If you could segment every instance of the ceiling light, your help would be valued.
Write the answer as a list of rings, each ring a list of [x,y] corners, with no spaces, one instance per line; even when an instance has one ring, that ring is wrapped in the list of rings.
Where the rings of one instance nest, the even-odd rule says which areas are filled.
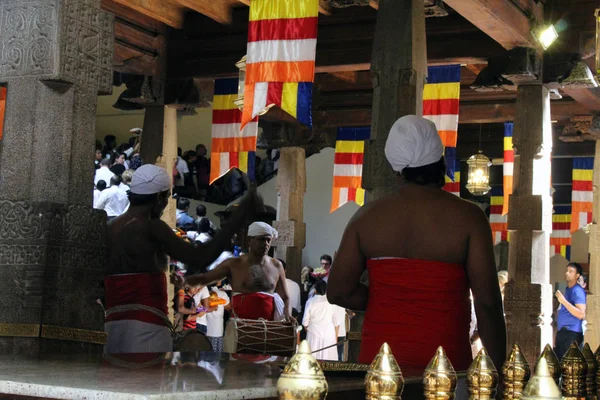
[[[549,26],[542,29],[538,32],[537,37],[544,50],[547,50],[558,37],[558,33],[553,24]]]

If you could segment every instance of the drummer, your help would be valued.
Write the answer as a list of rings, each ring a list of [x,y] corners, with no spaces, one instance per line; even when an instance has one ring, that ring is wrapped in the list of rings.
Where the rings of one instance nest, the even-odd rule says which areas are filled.
[[[244,319],[263,319],[273,321],[290,320],[289,307],[289,301],[284,268],[279,260],[267,256],[272,240],[277,238],[278,232],[271,226],[263,222],[255,222],[248,228],[249,246],[249,253],[240,257],[228,259],[212,270],[202,274],[188,276],[185,282],[191,286],[207,285],[225,278],[230,280],[233,291],[232,304],[234,316]]]

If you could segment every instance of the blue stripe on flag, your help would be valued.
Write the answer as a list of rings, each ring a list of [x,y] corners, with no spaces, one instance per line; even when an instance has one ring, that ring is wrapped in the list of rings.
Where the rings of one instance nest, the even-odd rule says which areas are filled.
[[[586,157],[582,158],[574,158],[573,161],[573,169],[585,169],[592,170],[594,165],[594,157]]]
[[[370,139],[371,129],[370,127],[365,127],[345,128],[339,127],[337,134],[337,140],[348,141],[362,141]]]
[[[504,136],[507,137],[511,137],[513,136],[513,132],[514,124],[513,122],[505,122],[504,127]]]
[[[445,156],[446,172],[447,176],[453,181],[454,181],[454,177],[456,157],[456,148],[454,147],[448,147],[448,145],[445,149],[444,158]]]
[[[215,79],[214,95],[221,95],[238,94],[238,78],[228,78],[224,79]]]
[[[571,245],[567,245],[566,248],[565,254],[565,258],[569,261],[572,261],[570,260],[571,258]]]
[[[572,214],[571,206],[554,206],[554,214],[564,215],[568,215]]]
[[[460,70],[461,66],[458,64],[456,65],[434,66],[428,67],[428,73],[427,82],[428,84],[445,83],[456,82],[460,82]]]
[[[490,196],[501,197],[503,197],[503,187],[501,186],[493,186],[490,191]]]
[[[250,181],[254,182],[255,180],[255,161],[256,153],[254,152],[248,152],[248,160],[247,175]]]
[[[298,82],[297,107],[297,119],[302,123],[307,126],[312,127],[312,116],[311,112],[312,106],[312,98],[313,82]]]

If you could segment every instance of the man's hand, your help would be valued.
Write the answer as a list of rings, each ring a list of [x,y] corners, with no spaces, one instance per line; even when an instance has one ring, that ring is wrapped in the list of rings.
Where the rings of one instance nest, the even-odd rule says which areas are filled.
[[[567,301],[564,296],[561,292],[560,290],[557,290],[555,294],[556,297],[560,304],[565,305],[565,304]]]

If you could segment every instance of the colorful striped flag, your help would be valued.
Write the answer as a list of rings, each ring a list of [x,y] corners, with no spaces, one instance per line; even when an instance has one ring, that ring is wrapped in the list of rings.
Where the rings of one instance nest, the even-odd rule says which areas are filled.
[[[504,195],[503,204],[502,215],[506,215],[509,210],[509,198],[513,191],[514,160],[513,138],[513,129],[514,125],[513,122],[506,122],[504,128],[504,152],[503,175],[503,197]]]
[[[242,127],[272,106],[277,106],[306,125],[311,126],[312,91],[315,71],[315,62],[317,35],[319,0],[251,0],[250,5],[248,40],[246,63],[246,71]]]
[[[556,254],[560,254],[567,259],[570,260],[571,230],[571,215],[572,211],[571,206],[555,206],[553,215],[552,216],[552,232],[550,237],[551,253],[552,255]]]
[[[359,128],[338,128],[334,161],[332,200],[330,212],[333,212],[351,200],[361,206],[364,205],[365,191],[362,187],[362,176],[365,141],[370,139],[370,127],[361,127]]]
[[[2,139],[3,133],[4,118],[5,114],[6,100],[6,87],[0,86],[0,140]]]
[[[212,138],[210,184],[233,168],[237,168],[247,174],[250,180],[254,180],[255,164],[255,157],[258,129],[258,122],[256,118],[240,130],[242,113],[234,103],[238,93],[238,78],[216,79],[215,84],[213,104]]]
[[[460,65],[448,65],[446,66],[436,66],[428,67],[428,83],[424,85],[423,102],[423,117],[428,119],[434,122],[445,147],[444,153],[448,176],[453,182],[454,178],[459,112],[460,84]]]
[[[460,197],[460,181],[461,169],[460,160],[455,160],[454,178],[454,182],[450,177],[446,175],[445,178],[445,184],[442,189],[451,193],[459,197]]]
[[[508,241],[509,236],[507,219],[507,215],[502,215],[504,201],[503,188],[499,186],[493,186],[490,192],[490,215],[489,219],[493,237],[494,245],[496,245],[503,241]]]
[[[593,175],[594,157],[586,157],[584,158],[573,158],[572,202],[571,232],[577,231],[592,222],[593,198]]]

